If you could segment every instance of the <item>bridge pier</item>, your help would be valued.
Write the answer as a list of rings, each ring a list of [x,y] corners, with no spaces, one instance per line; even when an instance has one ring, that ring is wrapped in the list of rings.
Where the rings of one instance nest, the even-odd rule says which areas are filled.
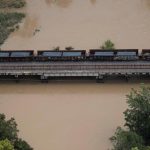
[[[18,83],[19,83],[19,79],[18,75],[15,75],[15,82]]]
[[[129,82],[129,76],[127,75],[125,75],[125,81],[128,82]]]
[[[40,78],[42,83],[48,83],[48,77],[43,74],[43,76],[42,74]]]
[[[104,77],[100,75],[96,77],[96,83],[104,83]]]

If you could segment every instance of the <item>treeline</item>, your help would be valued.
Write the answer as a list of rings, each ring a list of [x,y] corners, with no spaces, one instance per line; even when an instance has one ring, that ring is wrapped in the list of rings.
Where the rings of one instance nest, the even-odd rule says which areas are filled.
[[[118,127],[114,135],[110,139],[113,145],[113,150],[150,150],[150,87],[146,87],[142,86],[141,87],[139,91],[132,89],[131,93],[128,95],[127,96],[128,109],[124,112],[125,120],[125,125],[126,129],[122,129],[121,127]]]

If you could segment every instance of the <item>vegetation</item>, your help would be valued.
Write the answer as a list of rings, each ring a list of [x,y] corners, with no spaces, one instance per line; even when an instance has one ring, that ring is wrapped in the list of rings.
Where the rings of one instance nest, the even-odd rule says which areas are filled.
[[[10,13],[0,13],[0,47],[8,37],[10,34],[12,32],[18,29],[19,28],[18,23],[22,22],[21,21],[25,16],[25,14],[21,13],[12,12]],[[0,0],[0,8],[20,8],[25,6],[26,4],[25,0]]]
[[[0,13],[0,45],[2,45],[6,39],[7,39],[11,32],[13,32],[13,31],[18,29],[18,23],[22,22],[21,21],[25,16],[25,14],[21,13]]]
[[[26,141],[24,141],[18,137],[18,134],[19,130],[17,128],[17,123],[16,123],[14,118],[12,118],[8,120],[6,120],[6,118],[4,114],[0,114],[0,141],[4,141],[3,142],[5,141],[7,143],[9,143],[9,140],[13,146],[15,150],[33,150],[30,146]],[[7,141],[4,140],[8,139]],[[6,149],[5,149],[3,150],[8,150]],[[12,149],[11,149],[9,150],[14,150]]]
[[[9,140],[5,139],[6,140],[1,140],[0,143],[0,150],[14,150],[14,147]]]
[[[128,131],[123,130],[122,128],[118,127],[115,133],[115,135],[110,138],[111,141],[113,145],[114,149],[115,150],[130,150],[134,147],[136,147],[140,149],[142,149],[144,142],[142,138],[143,137],[141,137],[134,132]]]
[[[67,46],[69,47],[65,47],[65,50],[70,51],[75,49],[71,46]]]
[[[125,126],[127,126],[130,130],[131,131],[135,132],[139,135],[143,137],[144,140],[146,145],[150,145],[150,88],[145,88],[147,87],[142,86],[140,90],[141,91],[132,90],[132,92],[128,95],[127,96],[127,102],[129,106],[129,109],[128,109],[124,112],[125,116],[125,122],[126,120]]]
[[[110,40],[105,41],[104,44],[99,48],[103,49],[105,49],[108,50],[106,49],[111,50],[115,49],[115,44]]]
[[[129,108],[124,112],[125,118],[125,126],[129,129],[126,131],[118,127],[114,135],[110,139],[113,145],[114,149],[115,150],[150,150],[150,106],[150,87],[146,87],[142,85],[139,91],[132,89],[132,90],[128,96],[127,94],[127,101]]]
[[[56,47],[55,47],[51,50],[58,51],[60,50],[60,47],[58,46]]]
[[[25,0],[0,0],[0,8],[20,8],[25,6],[26,4]]]

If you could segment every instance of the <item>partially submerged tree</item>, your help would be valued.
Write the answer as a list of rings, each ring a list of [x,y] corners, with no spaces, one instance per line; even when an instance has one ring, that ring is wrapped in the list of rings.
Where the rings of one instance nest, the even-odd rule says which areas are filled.
[[[110,138],[110,139],[112,143],[114,148],[113,150],[130,150],[134,147],[136,147],[140,149],[142,149],[144,142],[141,136],[138,135],[134,132],[130,131],[126,131],[119,127],[118,127],[115,133],[115,135]]]
[[[127,101],[129,108],[124,112],[125,118],[125,126],[128,127],[128,130],[126,131],[120,128],[117,128],[117,129],[114,136],[110,139],[113,144],[114,150],[150,150],[150,106],[150,87],[146,87],[142,85],[138,91],[133,89],[132,90],[128,96],[127,94]]]
[[[102,49],[106,49],[107,50],[108,49],[109,50],[113,49],[111,50],[115,49],[115,45],[111,40],[107,40],[107,42],[106,40],[100,48]]]
[[[150,88],[148,87],[141,86],[140,91],[134,90],[133,89],[129,95],[127,95],[127,101],[129,108],[124,112],[125,118],[125,122],[126,120],[125,126],[127,126],[130,130],[131,131],[135,132],[139,135],[142,136],[146,144],[146,145],[150,145]]]
[[[22,140],[23,139],[18,138],[18,134],[19,130],[17,128],[17,123],[16,123],[14,118],[12,118],[8,120],[6,120],[6,118],[4,114],[0,114],[0,140],[3,140],[8,139],[13,145],[15,150],[33,150],[27,142]],[[3,149],[6,150],[8,149]]]
[[[60,50],[60,47],[58,45],[57,47],[53,47],[53,49],[51,50],[58,51]]]

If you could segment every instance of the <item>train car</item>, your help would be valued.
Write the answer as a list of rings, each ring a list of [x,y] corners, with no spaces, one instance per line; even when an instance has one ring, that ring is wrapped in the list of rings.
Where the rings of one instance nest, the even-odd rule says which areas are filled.
[[[10,55],[9,56],[9,61],[12,62],[28,62],[33,61],[34,53],[34,51],[32,50],[16,50],[14,51],[9,51]]]
[[[143,49],[141,54],[141,58],[142,60],[146,60],[150,61],[150,49]]]
[[[0,51],[0,62],[8,62],[9,61],[10,51]]]
[[[36,60],[39,61],[57,61],[61,60],[62,56],[62,52],[61,51],[47,50],[39,50],[41,51],[37,51],[37,53]]]
[[[94,61],[113,61],[114,57],[114,50],[107,50],[95,49],[91,49],[89,52],[89,60]]]
[[[20,61],[22,62],[27,61],[25,62],[32,61],[33,59],[34,51],[32,50],[17,50],[13,51],[0,51],[0,62],[20,62]]]
[[[81,61],[85,60],[86,56],[86,50],[68,50],[70,51],[63,50],[62,53],[62,60],[65,61]]]
[[[134,61],[139,59],[138,53],[138,49],[117,49],[119,50],[115,50],[115,55],[114,60],[119,61]]]

